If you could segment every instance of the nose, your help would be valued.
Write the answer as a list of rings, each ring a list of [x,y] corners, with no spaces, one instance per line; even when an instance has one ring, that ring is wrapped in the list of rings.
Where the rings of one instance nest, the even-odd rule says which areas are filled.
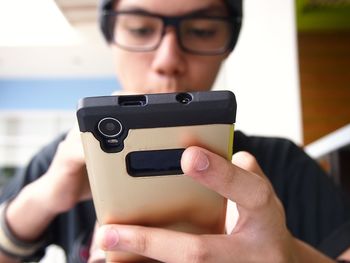
[[[174,29],[169,27],[163,37],[159,46],[155,52],[155,55],[152,63],[152,67],[157,73],[162,75],[175,77],[183,74],[186,70],[186,65],[185,54],[181,49],[178,43],[176,34]]]

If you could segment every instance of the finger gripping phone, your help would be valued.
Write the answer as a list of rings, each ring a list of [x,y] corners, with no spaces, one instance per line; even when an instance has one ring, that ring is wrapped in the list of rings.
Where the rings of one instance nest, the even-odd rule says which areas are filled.
[[[236,112],[236,102],[234,94],[229,91],[211,91],[209,92],[199,92],[93,97],[84,98],[79,102],[77,114],[85,156],[89,180],[98,221],[102,224],[130,224],[160,227],[197,234],[224,233],[225,229],[226,199],[215,192],[201,185],[183,174],[180,163],[182,153],[189,146],[195,145],[203,147],[230,160],[232,155],[233,134]]]

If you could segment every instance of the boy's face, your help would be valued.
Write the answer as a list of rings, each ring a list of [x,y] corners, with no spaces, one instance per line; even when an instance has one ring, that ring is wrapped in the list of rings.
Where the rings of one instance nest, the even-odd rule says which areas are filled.
[[[153,51],[141,52],[128,51],[112,44],[112,47],[116,68],[118,78],[124,90],[130,93],[158,93],[184,91],[203,91],[211,88],[219,70],[221,64],[228,54],[228,52],[220,55],[197,55],[188,53],[182,50],[178,44],[175,31],[173,27],[167,27],[166,32],[162,39],[160,44],[157,49]],[[166,16],[177,16],[186,14],[203,9],[208,10],[216,10],[214,15],[226,16],[227,12],[224,1],[220,0],[178,0],[174,1],[160,0],[119,0],[116,9],[117,11],[126,10],[141,10]]]

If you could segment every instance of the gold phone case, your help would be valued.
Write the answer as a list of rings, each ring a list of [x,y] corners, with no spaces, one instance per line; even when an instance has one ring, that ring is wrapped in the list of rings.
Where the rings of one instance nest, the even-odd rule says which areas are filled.
[[[236,102],[233,93],[228,91],[157,94],[130,96],[114,96],[85,98],[80,103],[77,114],[82,139],[90,185],[97,217],[100,224],[131,224],[166,228],[195,234],[224,233],[227,200],[215,192],[197,183],[190,178],[182,174],[180,163],[181,153],[187,146],[196,145],[204,147],[230,160],[232,155],[233,134],[236,109]]]

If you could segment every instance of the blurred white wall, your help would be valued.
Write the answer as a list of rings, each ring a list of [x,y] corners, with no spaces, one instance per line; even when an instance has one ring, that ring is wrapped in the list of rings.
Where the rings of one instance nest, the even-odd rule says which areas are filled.
[[[0,111],[0,167],[14,167],[23,166],[27,164],[32,156],[44,145],[50,142],[55,137],[63,132],[65,132],[74,125],[75,117],[74,112],[66,111],[16,111]]]
[[[102,37],[97,25],[97,20],[93,22],[78,24],[73,27],[79,37],[80,41],[69,45],[45,45],[45,44],[34,46],[3,46],[0,38],[0,78],[54,78],[95,77],[114,76],[115,72],[113,64],[111,51]]]
[[[288,138],[299,144],[302,144],[302,132],[301,109],[299,90],[299,80],[297,54],[296,26],[294,4],[294,0],[271,0],[267,1],[255,0],[244,0],[244,19],[240,38],[235,50],[227,60],[215,87],[217,89],[231,89],[236,95],[238,103],[237,121],[236,128],[250,134],[272,136],[280,136]]]

